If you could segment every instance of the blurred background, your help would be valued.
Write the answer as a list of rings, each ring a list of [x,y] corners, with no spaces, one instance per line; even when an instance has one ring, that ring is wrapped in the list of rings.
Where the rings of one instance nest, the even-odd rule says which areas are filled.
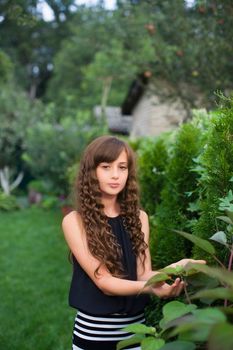
[[[218,131],[219,126],[210,122],[225,100],[229,103],[233,87],[233,52],[232,48],[233,28],[233,6],[231,0],[198,0],[188,1],[144,0],[88,1],[66,0],[1,0],[0,5],[0,186],[1,273],[0,286],[2,296],[0,310],[1,318],[0,349],[66,349],[70,347],[74,311],[68,309],[67,300],[71,269],[60,228],[60,220],[72,207],[71,189],[83,149],[95,137],[105,134],[117,135],[128,141],[138,154],[143,205],[149,213],[154,237],[160,237],[163,231],[159,227],[165,214],[171,217],[166,197],[176,186],[176,193],[182,193],[177,206],[180,217],[171,224],[175,227],[193,228],[203,211],[200,205],[200,198],[205,198],[206,184],[203,169],[210,170],[209,164],[216,159],[204,152],[214,125]],[[217,182],[214,198],[224,197],[232,187],[233,174],[229,159],[229,145],[232,135],[228,137],[221,128],[225,143],[216,144],[215,152],[226,147],[226,158],[222,155],[226,165],[222,186]],[[189,245],[181,244],[171,258],[194,254]],[[161,249],[153,253],[154,264],[168,263],[171,254],[161,260],[164,245]],[[232,115],[227,115],[225,125],[226,130],[232,130]],[[209,220],[208,231],[214,221],[214,213]],[[211,210],[217,211],[218,202]]]

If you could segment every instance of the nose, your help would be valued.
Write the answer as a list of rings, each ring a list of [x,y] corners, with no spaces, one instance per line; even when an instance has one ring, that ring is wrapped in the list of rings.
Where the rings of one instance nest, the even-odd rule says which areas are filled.
[[[112,178],[117,179],[119,176],[119,171],[117,167],[113,167],[112,170],[112,175],[111,173]]]

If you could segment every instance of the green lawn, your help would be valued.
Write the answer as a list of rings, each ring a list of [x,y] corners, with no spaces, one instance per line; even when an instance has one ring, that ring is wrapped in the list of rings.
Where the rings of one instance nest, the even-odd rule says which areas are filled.
[[[0,331],[0,350],[66,350],[71,349],[71,341],[73,322],[75,311],[68,306],[68,293],[72,268],[68,260],[68,250],[60,227],[62,217],[59,211],[45,210],[35,208],[9,213],[0,212]]]

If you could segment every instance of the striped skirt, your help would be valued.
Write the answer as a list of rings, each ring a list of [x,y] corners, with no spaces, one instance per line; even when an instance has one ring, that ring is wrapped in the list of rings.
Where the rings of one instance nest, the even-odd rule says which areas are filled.
[[[118,314],[99,316],[92,315],[79,311],[78,310],[75,320],[73,334],[73,341],[72,350],[116,350],[116,346],[119,341],[132,337],[132,333],[129,333],[122,331],[122,328],[134,323],[144,323],[145,321],[144,312],[134,316],[124,315],[118,315]],[[141,349],[139,344],[135,344],[137,345],[132,345],[124,349],[138,350]]]

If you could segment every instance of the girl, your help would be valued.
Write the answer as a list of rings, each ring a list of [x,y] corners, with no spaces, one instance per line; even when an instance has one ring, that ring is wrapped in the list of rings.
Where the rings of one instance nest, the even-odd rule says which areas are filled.
[[[138,190],[136,180],[134,153],[130,147],[124,142],[115,137],[109,136],[102,136],[93,141],[87,148],[81,161],[76,184],[77,197],[77,211],[73,211],[64,218],[62,225],[66,241],[72,253],[73,265],[73,274],[69,296],[70,305],[78,310],[75,320],[73,335],[73,350],[115,350],[117,342],[128,338],[132,335],[120,330],[131,323],[141,323],[145,322],[144,309],[150,294],[163,298],[179,296],[183,288],[183,283],[178,278],[171,286],[165,283],[144,288],[145,282],[157,272],[152,271],[150,255],[148,244],[149,240],[149,227],[147,214],[139,208]],[[191,260],[184,259],[171,266],[183,265]],[[134,345],[126,349],[136,350],[140,349],[140,345]]]

